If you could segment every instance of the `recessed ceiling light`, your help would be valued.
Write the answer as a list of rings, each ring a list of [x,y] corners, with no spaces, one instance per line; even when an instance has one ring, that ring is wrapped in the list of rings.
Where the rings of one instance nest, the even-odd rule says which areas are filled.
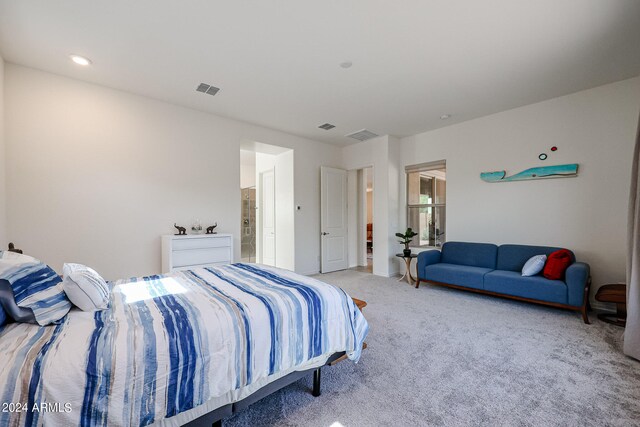
[[[443,120],[449,119],[452,116],[449,114],[444,114],[440,116],[440,119]]]
[[[86,66],[91,65],[92,61],[87,58],[78,55],[72,54],[71,56],[70,54],[70,59],[75,63],[82,66]]]
[[[346,61],[341,63],[340,62],[340,67],[345,68],[343,69],[347,69],[349,68],[353,65],[351,61]]]

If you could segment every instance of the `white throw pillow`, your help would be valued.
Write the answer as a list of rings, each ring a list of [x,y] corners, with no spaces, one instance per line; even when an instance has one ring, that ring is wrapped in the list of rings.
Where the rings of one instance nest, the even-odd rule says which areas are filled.
[[[94,270],[81,264],[68,263],[63,266],[63,273],[64,277],[63,284],[64,291],[71,302],[83,311],[94,311],[107,309],[109,305],[110,293],[109,287],[104,279]]]
[[[530,258],[525,264],[522,269],[522,276],[533,276],[539,274],[543,269],[547,259],[547,255],[537,255]]]

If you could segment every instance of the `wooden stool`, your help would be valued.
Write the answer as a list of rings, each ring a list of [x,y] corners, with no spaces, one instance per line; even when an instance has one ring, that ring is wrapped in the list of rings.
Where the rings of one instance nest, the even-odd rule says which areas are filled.
[[[595,300],[602,302],[615,303],[617,311],[615,315],[614,314],[602,313],[598,314],[599,319],[605,322],[624,327],[626,324],[626,284],[608,284],[599,288],[595,296]]]
[[[364,310],[362,309],[367,306],[367,303],[364,301],[359,299],[353,298],[352,299],[356,305],[359,309],[360,311]]]

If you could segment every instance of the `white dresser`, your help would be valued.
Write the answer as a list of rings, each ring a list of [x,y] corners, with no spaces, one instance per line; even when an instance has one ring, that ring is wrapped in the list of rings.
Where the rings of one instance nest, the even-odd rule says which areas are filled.
[[[233,259],[233,236],[230,234],[201,234],[199,235],[166,235],[162,236],[162,271],[165,273],[180,270],[185,270],[200,267],[205,267],[232,263]]]

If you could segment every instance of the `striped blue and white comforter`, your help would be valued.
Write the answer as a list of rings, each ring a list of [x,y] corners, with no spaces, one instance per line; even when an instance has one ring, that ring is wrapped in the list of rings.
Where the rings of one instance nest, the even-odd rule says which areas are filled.
[[[336,352],[346,351],[350,359],[357,361],[368,329],[366,321],[351,299],[343,290],[313,279],[275,268],[245,264],[230,265],[120,281],[113,284],[110,309],[91,313],[72,310],[61,324],[44,327],[28,324],[9,324],[0,330],[0,425],[119,426],[149,425],[196,407],[232,391],[267,381],[270,375],[304,366],[311,360],[321,360]]]

